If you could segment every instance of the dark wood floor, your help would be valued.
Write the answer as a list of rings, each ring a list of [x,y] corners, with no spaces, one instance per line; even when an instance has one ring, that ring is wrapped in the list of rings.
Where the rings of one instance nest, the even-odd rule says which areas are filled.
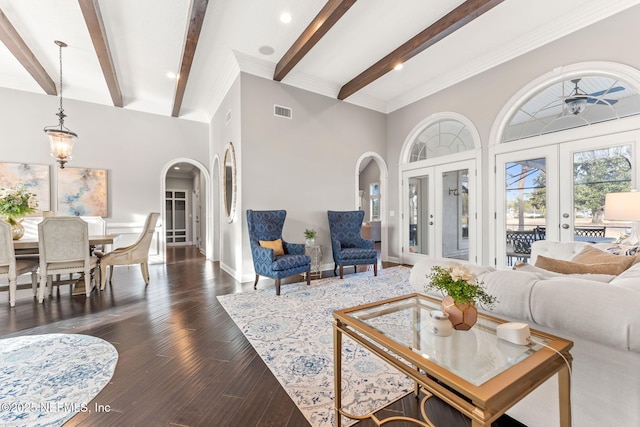
[[[309,424],[232,320],[218,302],[216,295],[253,291],[251,283],[238,283],[219,268],[218,263],[207,261],[194,247],[169,249],[166,264],[150,266],[150,285],[145,288],[138,266],[122,267],[115,270],[113,283],[103,292],[94,291],[88,300],[84,295],[71,297],[69,286],[63,287],[43,304],[36,304],[30,289],[19,290],[15,308],[9,308],[7,292],[0,293],[5,306],[0,312],[0,337],[48,333],[79,333],[99,337],[112,343],[119,352],[119,360],[112,380],[90,404],[88,409],[105,408],[104,412],[78,413],[65,426],[256,426],[301,427]],[[418,416],[416,400],[409,395],[378,414],[380,418],[396,415]],[[374,426],[371,421],[357,424],[363,427]],[[258,286],[273,286],[273,281],[265,281]]]

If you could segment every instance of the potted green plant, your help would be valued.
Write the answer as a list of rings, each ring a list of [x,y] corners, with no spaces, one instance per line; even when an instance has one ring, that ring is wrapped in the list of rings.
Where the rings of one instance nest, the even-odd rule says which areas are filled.
[[[477,320],[477,304],[490,309],[498,302],[497,298],[487,293],[483,286],[483,282],[479,282],[476,277],[470,272],[468,268],[460,264],[454,264],[450,266],[433,266],[427,277],[428,281],[425,285],[425,291],[433,289],[438,290],[443,293],[442,307],[444,313],[447,313],[454,328],[460,330],[469,330]]]
[[[312,229],[305,229],[304,234],[306,239],[306,243],[307,245],[311,245],[315,244],[315,239],[317,235],[316,231]]]
[[[4,188],[0,188],[0,216],[4,217],[4,220],[11,225],[13,239],[18,241],[24,234],[24,228],[21,223],[24,216],[28,214],[33,213],[38,206],[36,195],[28,191],[23,184],[18,184],[9,189]]]

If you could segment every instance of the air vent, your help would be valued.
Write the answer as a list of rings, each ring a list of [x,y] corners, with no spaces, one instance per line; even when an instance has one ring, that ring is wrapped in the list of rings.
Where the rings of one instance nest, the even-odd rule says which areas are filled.
[[[291,108],[277,105],[274,104],[274,115],[280,117],[289,118],[287,119],[292,119],[292,110]]]

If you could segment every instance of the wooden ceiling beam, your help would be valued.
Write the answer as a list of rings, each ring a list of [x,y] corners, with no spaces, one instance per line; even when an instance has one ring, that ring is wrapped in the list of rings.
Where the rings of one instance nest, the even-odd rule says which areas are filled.
[[[347,83],[339,90],[338,99],[343,100],[392,70],[398,65],[402,64],[483,14],[504,1],[505,0],[467,0],[459,6],[376,63]]]
[[[8,49],[44,91],[47,95],[57,95],[57,89],[53,79],[48,74],[11,23],[1,9],[0,11],[0,40],[5,44]]]
[[[119,107],[123,107],[123,100],[110,50],[104,25],[98,2],[98,0],[78,0],[83,16],[91,37],[95,51],[102,69],[103,74],[109,90],[114,106]]]
[[[329,0],[281,59],[276,66],[273,79],[280,82],[293,68],[352,6],[357,0]]]
[[[190,22],[187,31],[185,43],[183,51],[181,67],[177,79],[176,90],[172,112],[172,117],[178,117],[186,88],[187,83],[198,42],[206,11],[208,4],[208,0],[193,0],[190,16]]]

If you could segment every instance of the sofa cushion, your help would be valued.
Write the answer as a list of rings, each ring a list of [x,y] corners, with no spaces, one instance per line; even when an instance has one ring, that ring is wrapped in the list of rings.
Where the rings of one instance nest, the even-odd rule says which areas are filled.
[[[567,261],[550,258],[540,255],[536,258],[535,266],[548,270],[560,273],[569,274],[579,273],[580,274],[590,273],[597,274],[605,274],[618,275],[627,269],[634,261],[634,257],[627,257],[613,256],[620,260],[597,263],[586,264],[578,262]]]

